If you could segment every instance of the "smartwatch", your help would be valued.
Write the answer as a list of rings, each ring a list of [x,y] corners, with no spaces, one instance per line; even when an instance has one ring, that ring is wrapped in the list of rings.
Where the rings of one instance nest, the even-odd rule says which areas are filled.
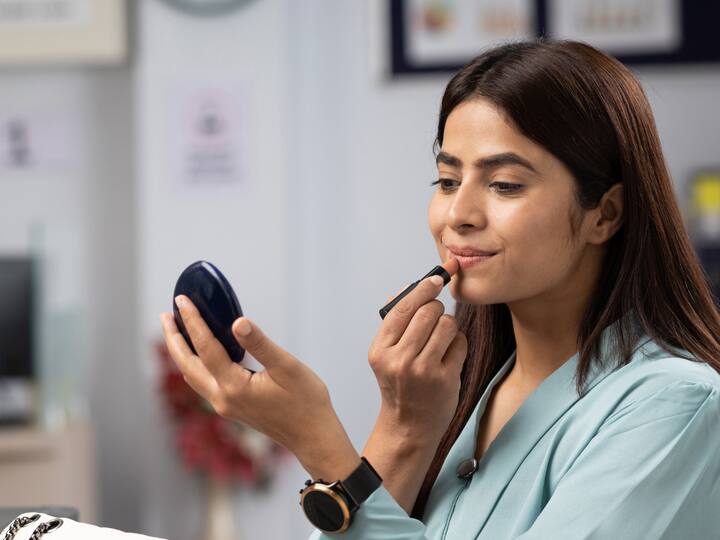
[[[352,522],[354,513],[359,507],[382,483],[382,479],[365,457],[361,457],[361,464],[344,480],[327,484],[321,478],[316,481],[306,480],[304,489],[300,490],[301,497],[300,504],[308,520],[317,528],[326,533],[333,534],[338,534],[347,530]]]

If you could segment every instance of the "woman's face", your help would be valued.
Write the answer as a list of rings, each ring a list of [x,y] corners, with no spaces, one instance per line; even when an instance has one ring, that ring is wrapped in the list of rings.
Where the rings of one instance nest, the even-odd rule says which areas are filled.
[[[573,215],[580,221],[582,214],[574,198],[574,180],[568,169],[554,156],[524,136],[504,118],[493,104],[483,98],[460,103],[447,117],[442,147],[437,159],[439,184],[429,207],[429,225],[442,261],[453,255],[448,249],[458,247],[496,253],[478,263],[464,267],[453,277],[450,286],[451,295],[458,301],[473,304],[509,303],[520,300],[536,299],[562,301],[573,289],[567,286],[588,266],[583,263],[583,223],[577,222],[577,235],[573,236],[570,219]]]

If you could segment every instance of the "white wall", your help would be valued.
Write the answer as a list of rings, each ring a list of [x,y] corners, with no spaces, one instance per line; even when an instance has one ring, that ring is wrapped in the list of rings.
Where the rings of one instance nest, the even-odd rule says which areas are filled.
[[[148,385],[155,385],[156,360],[149,346],[160,337],[158,314],[171,309],[174,283],[183,268],[202,258],[213,262],[224,272],[237,291],[243,310],[280,343],[287,344],[289,315],[287,290],[292,262],[288,257],[288,235],[286,177],[287,165],[287,53],[287,13],[282,2],[253,2],[236,14],[222,18],[190,17],[155,1],[140,4],[135,93],[137,125],[136,136],[138,160],[137,179],[139,308],[140,341],[137,352]],[[240,153],[244,178],[238,185],[198,188],[183,183],[177,172],[178,153],[173,128],[184,92],[199,83],[239,85],[243,96],[243,145]],[[180,540],[193,538],[202,525],[203,492],[199,483],[179,465],[156,393],[151,394],[144,417],[145,431],[142,493],[145,497],[143,528],[151,534]],[[302,522],[298,516],[295,485],[302,484],[301,473],[294,461],[278,475],[281,488],[258,501],[240,496],[247,504],[238,505],[238,522],[245,537],[289,538]],[[289,515],[288,521],[276,517],[278,507]],[[288,474],[295,474],[291,481],[283,483]]]
[[[180,269],[202,257],[220,265],[235,287],[244,310],[276,340],[316,370],[329,386],[337,409],[357,449],[361,451],[377,412],[379,394],[365,355],[380,322],[377,311],[386,298],[438,262],[425,219],[434,171],[431,149],[441,93],[448,75],[387,82],[372,74],[370,35],[376,30],[365,2],[257,0],[230,17],[203,20],[181,14],[154,0],[139,3],[136,56],[131,70],[0,71],[0,108],[26,107],[54,96],[70,96],[59,105],[76,107],[87,128],[88,152],[73,175],[0,180],[0,217],[12,221],[80,219],[82,232],[77,240],[88,282],[87,321],[88,376],[101,453],[101,518],[106,525],[182,540],[193,538],[202,516],[201,486],[178,462],[157,396],[152,342],[160,336],[157,314],[171,307],[172,288]],[[192,190],[177,182],[168,116],[179,84],[197,77],[214,80],[229,78],[243,80],[249,112],[245,183],[235,189]],[[655,68],[638,70],[653,104],[666,153],[679,191],[695,165],[716,164],[720,110],[713,104],[720,89],[720,68],[703,66],[678,70]],[[296,501],[306,473],[294,462],[279,471],[275,490],[263,496],[238,495],[237,510],[241,538],[304,538],[310,530]],[[0,248],[17,241],[0,235]],[[447,310],[453,306],[444,292]]]
[[[87,377],[89,385],[90,409],[94,421],[98,447],[99,511],[98,520],[109,525],[131,530],[139,529],[142,503],[137,491],[142,479],[140,466],[143,451],[137,441],[143,437],[142,425],[138,420],[144,412],[142,371],[135,354],[137,348],[138,278],[136,274],[138,220],[136,207],[135,150],[133,143],[133,76],[129,65],[119,68],[93,70],[93,92],[86,103],[93,121],[89,161],[94,174],[85,191],[89,258],[87,267],[88,279],[82,284],[92,302],[87,314],[89,337],[92,344]]]
[[[695,65],[669,70],[656,67],[643,67],[635,70],[651,102],[664,151],[675,186],[677,196],[683,201],[687,195],[688,182],[696,169],[706,167],[716,170],[720,169],[720,159],[717,154],[720,143],[720,110],[717,100],[720,95],[720,68],[716,65]]]

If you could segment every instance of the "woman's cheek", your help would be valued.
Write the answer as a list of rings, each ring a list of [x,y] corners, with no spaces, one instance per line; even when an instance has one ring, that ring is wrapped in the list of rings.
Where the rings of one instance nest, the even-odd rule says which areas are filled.
[[[437,199],[437,195],[434,195],[431,201],[428,211],[428,220],[429,228],[438,245],[441,243],[441,233],[444,226],[444,212],[442,203]]]

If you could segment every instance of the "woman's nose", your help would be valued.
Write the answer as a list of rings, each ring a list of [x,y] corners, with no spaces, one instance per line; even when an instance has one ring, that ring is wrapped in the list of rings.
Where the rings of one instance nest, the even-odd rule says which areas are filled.
[[[481,194],[466,182],[461,185],[456,192],[448,209],[447,218],[447,225],[456,229],[472,227],[477,228],[483,228],[486,223],[486,214]]]

